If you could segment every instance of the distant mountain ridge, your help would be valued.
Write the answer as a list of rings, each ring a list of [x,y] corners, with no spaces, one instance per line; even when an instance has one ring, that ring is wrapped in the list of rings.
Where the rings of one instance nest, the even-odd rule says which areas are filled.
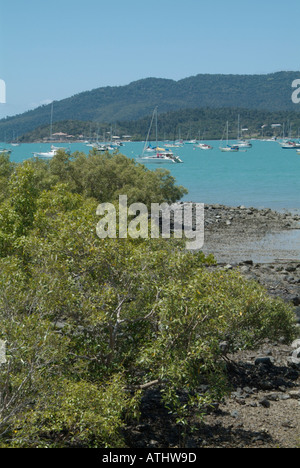
[[[300,104],[294,104],[291,98],[293,90],[292,83],[295,79],[300,79],[300,72],[278,72],[273,74],[259,75],[244,75],[200,74],[177,81],[160,78],[147,78],[133,82],[125,86],[109,87],[103,87],[83,92],[62,100],[54,102],[53,122],[72,120],[89,121],[113,123],[119,121],[130,121],[137,120],[151,114],[154,107],[158,106],[159,113],[183,109],[212,108],[239,108],[272,111],[300,111]],[[50,105],[45,105],[19,115],[0,120],[0,139],[11,139],[13,133],[20,136],[50,122]]]

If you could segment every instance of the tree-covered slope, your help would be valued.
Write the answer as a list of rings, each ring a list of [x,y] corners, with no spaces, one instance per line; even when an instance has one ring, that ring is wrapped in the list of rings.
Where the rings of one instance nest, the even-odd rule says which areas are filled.
[[[299,136],[300,122],[300,113],[293,111],[279,111],[275,112],[234,108],[220,108],[216,109],[204,108],[188,109],[166,112],[158,115],[158,140],[195,139],[209,140],[214,139],[221,139],[227,120],[229,124],[229,138],[237,139],[238,127],[238,115],[240,118],[240,129],[248,129],[240,133],[243,137],[280,136],[284,135],[294,137]],[[146,117],[129,121],[116,121],[112,126],[108,123],[99,123],[91,121],[68,120],[59,122],[53,124],[53,134],[61,132],[74,136],[76,140],[82,136],[86,139],[103,141],[110,131],[119,136],[130,135],[132,140],[140,141],[145,139],[148,131],[151,119],[151,113]],[[21,143],[40,141],[49,138],[50,125],[49,123],[23,135],[20,139]],[[150,141],[155,141],[155,126],[153,126],[150,136]],[[272,124],[281,124],[281,127],[272,128]]]
[[[53,121],[74,120],[104,122],[110,122],[135,120],[148,115],[155,106],[159,106],[159,113],[188,108],[202,108],[207,107],[214,108],[231,107],[275,111],[292,110],[299,111],[300,106],[292,102],[292,81],[300,78],[300,72],[279,72],[274,74],[262,75],[213,75],[203,74],[176,81],[166,79],[150,78],[140,80],[125,86],[113,87],[104,87],[84,92],[54,103]],[[16,116],[0,120],[0,137],[6,133],[7,139],[10,139],[13,132],[19,135],[29,132],[42,125],[48,124],[50,120],[51,105],[41,107]]]

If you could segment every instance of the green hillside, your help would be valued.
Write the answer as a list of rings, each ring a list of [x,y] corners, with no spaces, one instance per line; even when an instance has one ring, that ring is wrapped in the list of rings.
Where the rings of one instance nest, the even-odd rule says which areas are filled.
[[[105,122],[128,121],[136,120],[149,115],[155,106],[159,106],[159,112],[163,113],[180,109],[213,108],[240,108],[273,111],[300,111],[300,105],[293,104],[291,97],[293,91],[292,86],[293,80],[300,78],[300,72],[279,72],[274,74],[262,75],[213,75],[203,74],[176,81],[166,79],[150,78],[140,80],[125,86],[100,88],[78,94],[66,99],[54,102],[54,110],[53,121],[57,122],[69,120],[90,121],[101,123]],[[50,118],[51,105],[46,105],[19,115],[0,120],[0,139],[11,140],[13,134],[22,135],[35,129],[40,126],[49,124]]]
[[[286,137],[291,133],[292,138],[300,135],[300,113],[293,111],[281,111],[274,112],[255,110],[232,108],[211,109],[205,108],[203,109],[187,109],[162,113],[158,117],[158,140],[195,139],[221,139],[226,122],[229,121],[230,137],[236,139],[238,131],[238,115],[240,119],[240,129],[248,129],[239,133],[245,137],[282,136],[283,130]],[[53,128],[53,133],[62,132],[69,135],[73,135],[76,139],[82,138],[86,140],[100,140],[109,139],[111,130],[117,136],[130,135],[132,140],[144,140],[148,131],[151,118],[151,113],[146,117],[131,121],[116,121],[112,126],[108,123],[99,123],[91,121],[82,121],[70,120],[54,123]],[[25,134],[20,138],[20,142],[28,142],[41,141],[49,138],[51,125],[47,124]],[[150,140],[155,141],[155,128],[151,129]],[[281,124],[281,127],[272,128],[272,124]]]

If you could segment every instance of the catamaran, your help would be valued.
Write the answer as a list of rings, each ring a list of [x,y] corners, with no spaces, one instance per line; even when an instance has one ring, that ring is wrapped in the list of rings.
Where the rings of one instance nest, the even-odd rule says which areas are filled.
[[[173,154],[171,150],[158,147],[157,142],[157,108],[156,106],[153,112],[151,121],[147,136],[142,155],[137,157],[135,161],[142,163],[182,163],[182,160],[177,156]],[[153,123],[154,119],[156,124],[156,146],[152,149],[156,152],[153,154],[145,155],[149,147],[148,142]]]

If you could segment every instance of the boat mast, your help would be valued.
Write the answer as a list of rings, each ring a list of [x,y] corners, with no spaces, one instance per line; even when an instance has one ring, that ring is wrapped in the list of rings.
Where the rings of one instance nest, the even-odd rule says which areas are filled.
[[[52,142],[53,126],[53,101],[51,104],[51,110],[50,125],[50,139]]]
[[[146,139],[143,151],[142,155],[145,151],[146,150],[149,139],[150,133],[152,128],[153,122],[155,116],[156,114],[156,142],[157,140],[157,108],[156,106],[153,112],[151,121],[150,125]]]
[[[155,108],[156,124],[156,149],[158,145],[158,120],[157,111],[157,107]]]
[[[229,133],[229,123],[227,120],[226,131],[226,143],[228,147],[228,143],[229,139],[228,141]]]

